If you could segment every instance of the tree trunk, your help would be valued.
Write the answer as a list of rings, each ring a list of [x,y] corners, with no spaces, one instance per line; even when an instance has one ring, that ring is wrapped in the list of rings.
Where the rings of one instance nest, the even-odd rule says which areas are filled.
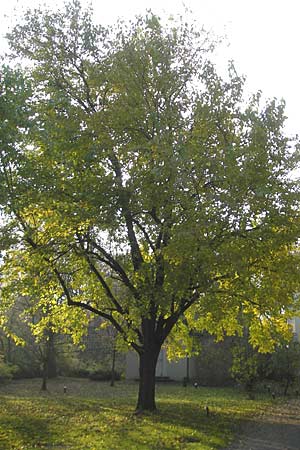
[[[12,362],[11,353],[12,346],[11,343],[11,339],[9,336],[7,339],[7,347],[5,355],[5,359],[3,360],[7,363],[11,363]]]
[[[287,396],[288,390],[290,386],[291,382],[290,378],[288,377],[287,377],[285,382],[284,391],[284,396]]]
[[[157,361],[160,349],[156,349],[152,347],[152,348],[145,350],[139,355],[140,361],[139,374],[140,372],[139,389],[138,400],[136,410],[139,411],[152,411],[156,410],[155,395],[155,373]]]
[[[115,343],[114,345],[112,355],[112,359],[111,376],[111,381],[110,386],[112,386],[113,387],[115,383],[115,364],[116,356],[116,352]]]
[[[43,360],[42,375],[42,384],[41,389],[42,391],[46,391],[47,389],[48,370],[48,362],[46,358]]]
[[[186,382],[189,383],[190,381],[190,360],[188,356],[186,358]]]
[[[47,371],[48,369],[47,377],[49,378],[53,378],[57,377],[57,371],[56,356],[54,334],[52,330],[49,330],[48,334],[48,338],[46,351],[47,355]]]

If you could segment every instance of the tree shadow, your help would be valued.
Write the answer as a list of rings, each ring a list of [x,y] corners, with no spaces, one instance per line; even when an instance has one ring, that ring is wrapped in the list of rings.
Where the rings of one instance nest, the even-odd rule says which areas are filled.
[[[0,424],[6,429],[12,429],[21,446],[26,444],[26,448],[40,448],[67,449],[78,448],[76,440],[80,433],[87,433],[90,441],[93,445],[87,443],[83,450],[117,450],[121,448],[131,450],[169,450],[195,448],[212,448],[216,449],[228,445],[231,433],[240,428],[246,420],[234,412],[240,400],[230,401],[230,393],[215,392],[210,396],[201,395],[201,390],[186,392],[186,399],[182,401],[182,394],[175,389],[170,389],[170,396],[166,398],[158,398],[157,403],[159,409],[157,413],[138,416],[133,415],[135,402],[130,394],[125,402],[125,396],[119,401],[101,396],[101,392],[94,390],[94,398],[84,398],[77,396],[59,394],[60,390],[52,395],[43,396],[38,398],[24,397],[15,403],[12,397],[1,397],[4,411],[6,401],[8,414],[4,415],[5,421]],[[0,434],[0,450],[11,450],[5,435]],[[105,443],[110,442],[108,447],[101,446],[101,439],[105,432]],[[206,401],[210,402],[210,411],[207,417]],[[75,434],[69,435],[69,427],[75,429]],[[63,432],[68,426],[68,433]],[[120,444],[123,435],[125,439]],[[24,410],[21,409],[24,401]]]
[[[241,422],[238,434],[230,447],[226,447],[224,450],[239,450],[242,448],[250,448],[262,450],[279,449],[299,450],[300,434],[300,417],[298,417],[299,424],[292,420],[291,422],[288,417],[284,416],[280,422],[274,418],[272,421],[272,417],[265,421],[264,417]]]
[[[14,434],[14,441],[20,443],[20,448],[23,448],[23,445],[32,445],[32,446],[45,448],[45,445],[49,442],[53,442],[53,437],[59,438],[59,436],[55,436],[49,432],[48,424],[44,419],[34,418],[21,414],[17,416],[8,417],[1,420],[0,446],[1,450],[11,450],[11,438],[10,434]]]
[[[28,448],[47,448],[50,446],[54,449],[62,449],[67,447],[61,441],[61,435],[53,430],[49,429],[52,421],[50,414],[48,417],[38,417],[38,404],[36,410],[33,406],[30,410],[26,404],[23,410],[22,403],[14,403],[13,399],[6,399],[2,397],[1,400],[1,404],[2,414],[0,426],[0,446],[1,450],[11,450],[12,448],[11,443],[13,438],[14,448],[18,448],[14,445],[19,445],[22,449],[24,445]],[[8,414],[4,414],[6,410]]]

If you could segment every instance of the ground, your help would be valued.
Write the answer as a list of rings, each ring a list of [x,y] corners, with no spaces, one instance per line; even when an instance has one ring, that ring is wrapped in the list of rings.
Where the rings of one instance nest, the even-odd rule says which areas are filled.
[[[300,450],[300,410],[299,401],[293,400],[283,407],[281,399],[272,399],[267,393],[257,395],[256,400],[249,400],[241,389],[225,388],[184,387],[176,383],[157,383],[157,404],[159,411],[155,414],[134,415],[138,383],[119,382],[112,389],[108,383],[77,379],[59,379],[49,381],[49,388],[47,392],[40,392],[41,380],[19,380],[7,385],[0,385],[0,450],[33,450],[37,449],[66,450],[214,450],[227,449],[234,436],[239,430],[243,432],[243,446],[237,440],[230,450]],[[285,433],[295,436],[294,441],[285,446],[276,447],[277,443],[281,444]],[[206,406],[209,406],[210,415],[206,416]],[[263,440],[270,445],[262,448]],[[66,385],[67,392],[63,393]]]
[[[262,414],[255,416],[250,420],[241,425],[240,431],[232,445],[227,450],[300,450],[300,399],[293,399],[283,403],[272,407]]]

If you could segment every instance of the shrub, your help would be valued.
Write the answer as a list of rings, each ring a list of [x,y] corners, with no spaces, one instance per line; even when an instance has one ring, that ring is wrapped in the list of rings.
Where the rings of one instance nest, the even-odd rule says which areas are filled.
[[[77,354],[71,350],[68,353],[68,351],[62,354],[58,354],[57,360],[58,372],[59,375],[69,377],[88,378],[91,370],[91,365],[85,361],[79,359]]]
[[[228,386],[234,384],[230,371],[232,360],[231,350],[233,339],[232,337],[227,337],[221,342],[215,342],[214,337],[206,333],[199,337],[201,348],[200,356],[194,357],[196,373],[196,378],[202,385],[209,386]]]
[[[13,378],[16,379],[33,378],[37,378],[42,376],[42,372],[40,367],[35,365],[31,366],[23,366],[17,365],[15,370],[13,374]]]
[[[232,349],[233,361],[231,369],[231,373],[233,378],[244,387],[250,398],[254,398],[254,390],[257,384],[267,378],[270,370],[269,367],[269,355],[259,353],[258,351],[251,346],[244,337],[236,342]]]
[[[4,363],[2,359],[0,359],[0,383],[2,383],[9,382],[13,377],[13,376],[17,369],[17,367],[15,366]]]
[[[289,388],[293,386],[293,385],[297,386],[299,384],[300,374],[300,342],[291,341],[288,345],[284,344],[279,345],[275,352],[272,355],[270,362],[270,367],[271,371],[269,377],[271,379],[278,382],[282,383],[283,387],[283,391],[284,395],[287,395]]]
[[[94,381],[111,381],[112,375],[112,374],[111,370],[107,370],[99,369],[90,373],[89,378]],[[117,372],[114,372],[114,379],[115,381],[119,381],[121,378],[121,374]]]

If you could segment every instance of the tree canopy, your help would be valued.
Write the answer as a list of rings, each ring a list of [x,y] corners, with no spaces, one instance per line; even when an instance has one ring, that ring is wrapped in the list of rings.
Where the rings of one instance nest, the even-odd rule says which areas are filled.
[[[39,306],[61,308],[61,323],[72,317],[73,330],[80,330],[84,315],[79,310],[98,315],[112,324],[126,343],[139,353],[141,381],[138,408],[153,409],[155,367],[160,348],[167,340],[177,342],[187,351],[190,331],[206,329],[221,338],[224,334],[242,333],[244,316],[249,324],[251,343],[263,350],[271,350],[278,333],[288,334],[286,317],[296,309],[295,292],[299,292],[299,256],[295,248],[299,235],[299,187],[289,174],[298,167],[297,144],[284,134],[284,102],[273,99],[263,103],[259,92],[246,101],[243,91],[244,81],[229,62],[227,79],[220,77],[211,59],[214,44],[207,33],[179,20],[165,23],[151,12],[133,21],[106,28],[93,24],[91,11],[82,9],[78,1],[66,4],[64,11],[31,10],[8,36],[12,53],[23,61],[24,70],[3,68],[0,83],[1,204],[4,218],[1,240],[3,244],[2,305],[9,304],[16,291],[39,300]]]

